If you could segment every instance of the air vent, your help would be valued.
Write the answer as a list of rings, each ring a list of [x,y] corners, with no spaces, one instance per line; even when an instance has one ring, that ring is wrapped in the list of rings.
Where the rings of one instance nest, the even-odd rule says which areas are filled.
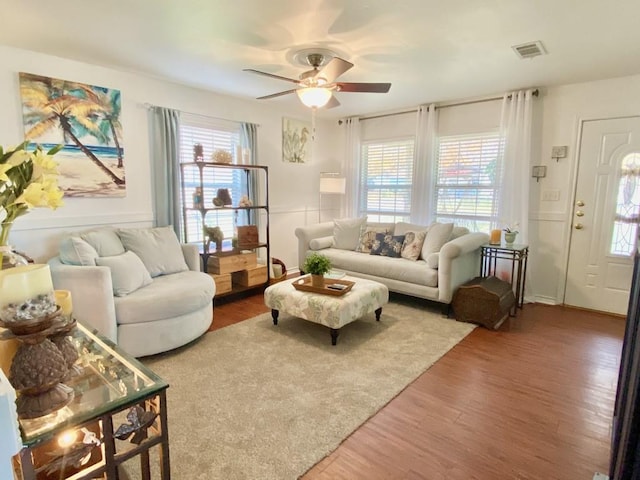
[[[524,59],[546,54],[546,52],[540,40],[535,42],[531,42],[514,46],[512,46],[513,49],[519,57]]]

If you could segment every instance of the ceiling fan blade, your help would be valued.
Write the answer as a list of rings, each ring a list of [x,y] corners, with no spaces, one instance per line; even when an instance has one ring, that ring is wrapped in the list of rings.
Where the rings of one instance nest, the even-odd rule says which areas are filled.
[[[331,98],[325,106],[326,109],[333,108],[337,107],[341,105],[340,103],[334,95],[333,94]]]
[[[253,69],[243,69],[243,71],[250,72],[269,77],[294,83],[296,84],[300,84],[300,81],[298,80],[269,73]]]
[[[316,75],[316,78],[321,77],[325,79],[327,83],[331,83],[338,77],[343,74],[354,66],[353,64],[347,61],[337,57],[333,57]]]
[[[293,93],[298,89],[293,89],[289,90],[260,97],[257,97],[258,100],[269,99],[278,97]]]
[[[336,82],[337,87],[339,92],[353,92],[376,93],[387,93],[391,87],[391,83],[363,83],[341,82]]]

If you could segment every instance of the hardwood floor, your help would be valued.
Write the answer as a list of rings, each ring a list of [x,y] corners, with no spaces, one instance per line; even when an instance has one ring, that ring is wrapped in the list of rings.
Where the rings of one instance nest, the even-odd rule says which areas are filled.
[[[555,479],[564,480],[591,479],[596,471],[608,473],[611,424],[624,327],[624,318],[556,306],[527,304],[517,317],[509,320],[496,332],[479,327],[343,442],[338,449],[316,465],[301,478],[306,480],[365,479],[445,479],[449,480]],[[260,294],[236,302],[215,307],[212,329],[220,328],[267,311]],[[421,305],[419,300],[394,295],[391,300]]]

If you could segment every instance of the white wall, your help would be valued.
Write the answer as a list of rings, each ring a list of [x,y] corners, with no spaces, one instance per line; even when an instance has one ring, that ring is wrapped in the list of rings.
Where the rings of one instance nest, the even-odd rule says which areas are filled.
[[[24,137],[18,79],[18,72],[25,72],[118,89],[122,95],[122,113],[127,189],[125,198],[66,198],[64,207],[57,210],[35,209],[17,220],[9,240],[18,249],[32,256],[38,261],[43,261],[56,254],[59,239],[68,232],[100,225],[145,226],[152,224],[153,218],[151,195],[149,139],[146,103],[193,113],[236,121],[244,121],[259,124],[258,147],[259,163],[270,166],[270,195],[272,256],[279,258],[291,269],[297,266],[297,243],[293,232],[296,226],[317,221],[319,171],[331,170],[339,162],[335,154],[337,146],[331,141],[336,128],[335,121],[318,120],[312,160],[309,164],[285,164],[281,159],[281,141],[282,117],[286,116],[311,122],[311,111],[298,105],[290,111],[275,108],[266,101],[262,102],[231,97],[175,84],[140,75],[27,51],[0,46],[0,141],[0,145],[9,146],[21,142]]]
[[[540,104],[542,111],[541,140],[538,154],[534,159],[534,164],[547,165],[547,176],[538,183],[533,182],[531,192],[530,239],[530,293],[537,302],[562,303],[564,295],[564,287],[573,210],[572,199],[577,168],[576,155],[580,121],[587,119],[608,118],[640,114],[640,75],[625,77],[542,89]],[[553,145],[569,147],[568,157],[557,162],[549,156]],[[559,191],[559,201],[542,201],[544,191]]]

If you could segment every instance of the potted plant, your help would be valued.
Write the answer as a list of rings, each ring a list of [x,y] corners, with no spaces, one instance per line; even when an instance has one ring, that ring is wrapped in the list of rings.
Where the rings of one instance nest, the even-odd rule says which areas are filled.
[[[324,275],[330,271],[331,265],[329,258],[324,255],[317,253],[311,253],[306,259],[303,266],[304,272],[311,274],[312,286],[321,288],[324,287]]]
[[[508,226],[503,229],[504,233],[505,231],[505,236],[504,234],[506,244],[510,244],[514,243],[515,240],[518,233],[519,233],[517,229],[518,227],[518,223],[514,223],[514,224]]]

